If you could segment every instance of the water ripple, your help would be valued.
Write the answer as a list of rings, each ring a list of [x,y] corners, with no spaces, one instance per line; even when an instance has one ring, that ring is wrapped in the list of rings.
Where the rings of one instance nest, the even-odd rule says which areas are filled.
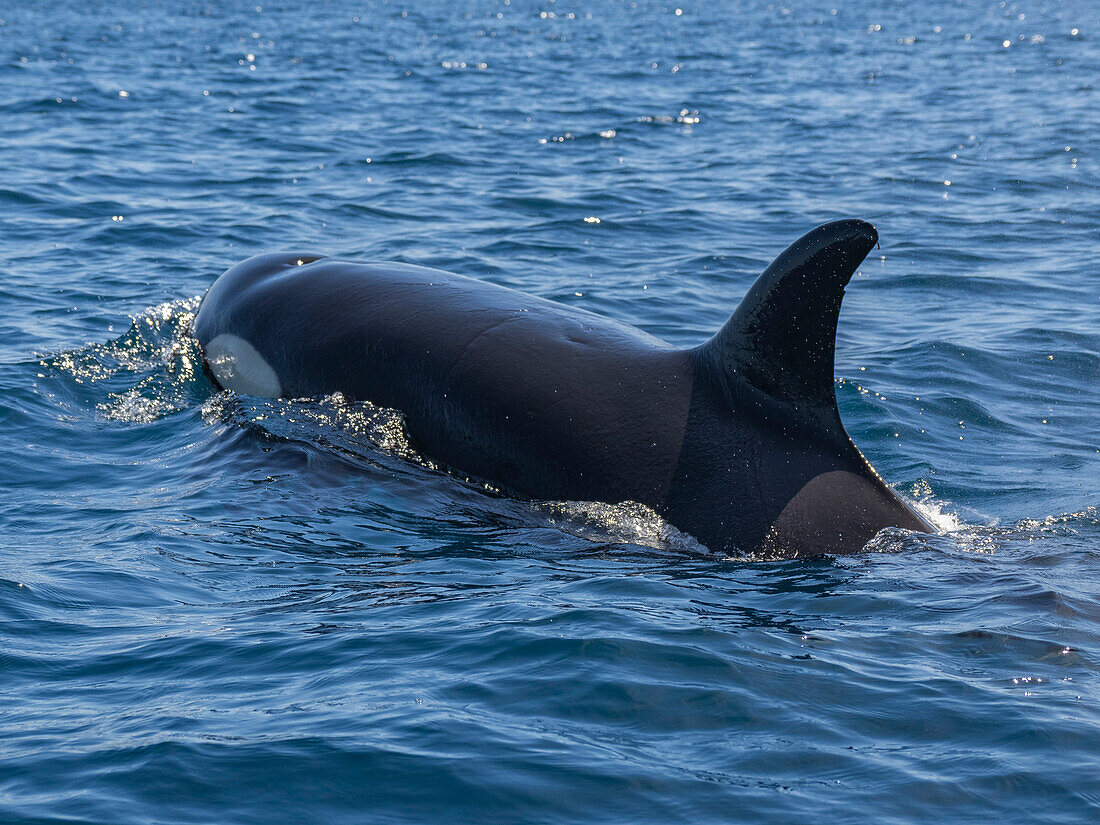
[[[1100,803],[1092,771],[1100,738],[1097,609],[1100,329],[1094,267],[1100,204],[1095,10],[1088,3],[829,7],[740,4],[583,4],[529,0],[442,5],[198,3],[90,7],[65,1],[0,9],[0,249],[0,492],[0,821],[93,822],[630,822],[826,821],[969,822],[1021,816],[1046,823],[1088,822]],[[776,252],[818,222],[852,216],[874,221],[882,241],[847,289],[837,343],[837,393],[845,425],[876,467],[941,530],[935,537],[885,530],[858,556],[792,561],[716,558],[639,505],[520,501],[435,466],[408,443],[399,414],[335,398],[274,402],[217,392],[205,377],[188,331],[198,298],[220,272],[248,255],[290,247],[440,266],[603,313],[686,347],[711,336]]]

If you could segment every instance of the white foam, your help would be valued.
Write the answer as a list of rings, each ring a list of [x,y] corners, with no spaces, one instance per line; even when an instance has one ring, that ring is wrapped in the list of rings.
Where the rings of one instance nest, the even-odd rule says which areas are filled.
[[[946,502],[929,498],[917,501],[909,500],[909,504],[942,535],[955,533],[963,529],[964,523],[959,515],[946,509]]]
[[[275,372],[262,356],[250,343],[235,335],[224,333],[214,338],[204,347],[207,362],[219,383],[223,387],[237,393],[261,397],[277,398],[281,396],[281,384]]]

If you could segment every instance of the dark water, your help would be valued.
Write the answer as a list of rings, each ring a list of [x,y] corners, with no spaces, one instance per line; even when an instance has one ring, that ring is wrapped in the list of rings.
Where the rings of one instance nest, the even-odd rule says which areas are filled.
[[[788,822],[970,823],[998,819],[1080,824],[1100,819],[1100,524],[1095,487],[1100,476],[1100,15],[1092,2],[872,4],[642,3],[250,2],[0,4],[0,821],[5,823]],[[201,374],[186,329],[200,293],[228,266],[261,250],[298,249],[437,265],[606,314],[685,346],[712,334],[773,255],[816,223],[848,215],[874,221],[883,241],[848,289],[837,345],[837,393],[848,430],[884,476],[942,527],[940,537],[879,536],[864,555],[780,563],[698,557],[647,514],[626,509],[507,501],[416,462],[393,419],[336,401],[285,403],[219,395]]]

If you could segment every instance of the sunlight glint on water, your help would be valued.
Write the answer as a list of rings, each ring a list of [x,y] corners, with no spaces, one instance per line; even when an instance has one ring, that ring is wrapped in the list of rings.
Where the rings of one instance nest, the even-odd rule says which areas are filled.
[[[473,2],[469,4],[174,2],[159,4],[22,3],[0,8],[0,502],[0,821],[5,823],[714,822],[1092,822],[1100,805],[1097,610],[1100,342],[1097,290],[1100,23],[1092,3],[865,4]],[[486,279],[631,323],[680,347],[706,340],[777,252],[812,226],[843,216],[873,221],[882,240],[847,289],[837,340],[836,392],[846,427],[877,470],[942,531],[937,537],[885,530],[858,556],[792,562],[714,557],[637,505],[518,501],[474,480],[455,478],[415,453],[396,413],[335,398],[273,401],[215,392],[187,332],[201,294],[225,268],[256,253],[280,250],[424,264]]]

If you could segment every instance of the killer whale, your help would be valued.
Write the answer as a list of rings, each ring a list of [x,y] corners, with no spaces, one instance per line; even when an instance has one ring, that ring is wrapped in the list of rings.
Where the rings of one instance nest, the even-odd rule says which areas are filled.
[[[886,485],[853,443],[842,424],[833,388],[835,333],[845,286],[879,238],[872,224],[851,219],[821,225],[790,245],[760,276],[720,331],[697,347],[677,348],[634,327],[598,315],[454,273],[401,263],[352,262],[310,254],[265,254],[248,259],[223,273],[204,295],[192,326],[209,374],[218,386],[250,395],[296,398],[339,393],[402,411],[411,441],[424,455],[466,475],[480,477],[518,495],[540,499],[642,502],[713,550],[785,557],[857,552],[884,527],[934,533],[934,529]]]

